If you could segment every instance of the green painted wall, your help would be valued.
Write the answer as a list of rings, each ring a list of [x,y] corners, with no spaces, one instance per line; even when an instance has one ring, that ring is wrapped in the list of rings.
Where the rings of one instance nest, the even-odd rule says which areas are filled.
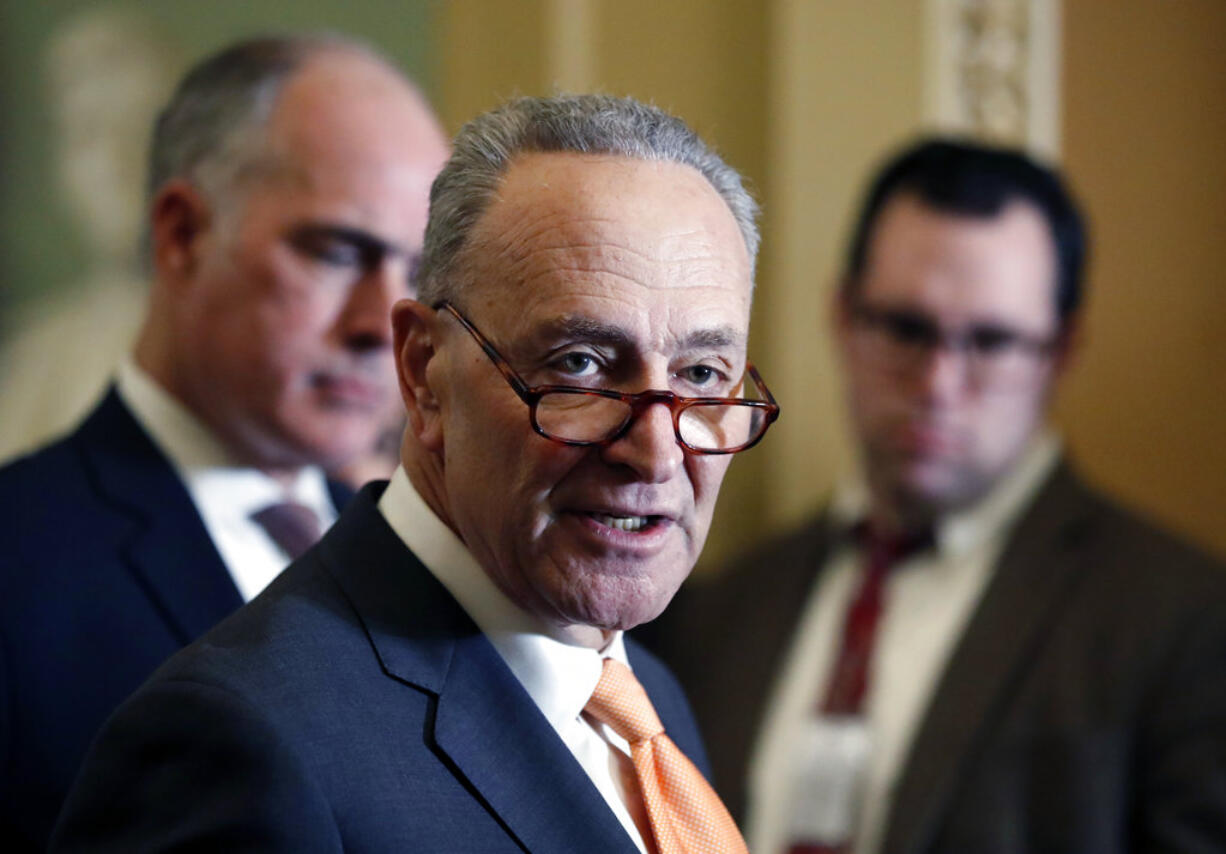
[[[85,0],[0,0],[0,330],[15,304],[74,286],[86,257],[86,247],[59,191],[54,165],[57,152],[55,123],[48,103],[45,52],[55,31],[84,13],[112,11],[144,18],[167,50],[175,78],[190,64],[226,43],[247,35],[273,31],[331,29],[370,41],[394,59],[432,95],[437,87],[430,73],[434,66],[432,28],[440,0],[296,0],[292,2],[254,2],[250,0],[119,0],[109,3]]]

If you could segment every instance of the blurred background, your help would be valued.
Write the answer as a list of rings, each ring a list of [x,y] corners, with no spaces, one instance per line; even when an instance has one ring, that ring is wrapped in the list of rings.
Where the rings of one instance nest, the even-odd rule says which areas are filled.
[[[142,0],[3,0],[0,51],[0,456],[29,447],[39,433],[68,426],[88,406],[138,323],[144,285],[139,262],[144,150],[154,111],[187,65],[232,39],[266,30],[329,28],[376,43],[422,84],[453,133],[470,116],[512,95],[595,90],[638,96],[682,115],[748,177],[765,211],[751,354],[785,410],[766,442],[733,465],[704,562],[709,564],[807,516],[852,461],[826,322],[842,246],[864,178],[878,160],[919,131],[941,129],[1022,145],[1064,167],[1090,218],[1092,237],[1086,346],[1057,403],[1057,422],[1085,474],[1135,507],[1226,556],[1226,363],[1221,342],[1226,310],[1226,4],[1218,0],[423,0],[297,0],[289,2]]]

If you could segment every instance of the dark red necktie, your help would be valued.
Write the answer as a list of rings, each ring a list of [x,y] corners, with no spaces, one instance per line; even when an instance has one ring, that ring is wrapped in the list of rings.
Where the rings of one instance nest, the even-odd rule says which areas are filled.
[[[904,559],[930,546],[933,541],[931,530],[909,535],[889,537],[879,535],[866,523],[860,523],[853,532],[862,549],[864,557],[860,586],[845,615],[840,649],[819,708],[820,714],[827,716],[849,716],[862,714],[877,630],[883,607],[882,596],[884,582],[890,570]],[[850,849],[849,843],[834,845],[800,842],[791,844],[787,854],[840,854]]]

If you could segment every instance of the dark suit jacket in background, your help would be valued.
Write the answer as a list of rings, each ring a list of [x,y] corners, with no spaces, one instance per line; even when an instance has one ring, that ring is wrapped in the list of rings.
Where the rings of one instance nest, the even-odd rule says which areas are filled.
[[[1062,464],[1015,528],[985,594],[948,661],[900,774],[882,846],[890,854],[930,852],[1027,852],[1226,851],[1226,575],[1220,567],[1086,489]],[[685,685],[711,752],[717,787],[731,809],[743,815],[750,756],[774,680],[831,544],[825,517],[754,552],[708,586],[693,582],[655,630],[662,651]]]
[[[57,829],[54,851],[159,851],[175,843],[204,851],[531,852],[554,854],[638,851],[585,773],[496,651],[454,599],[403,545],[376,508],[381,486],[372,484],[362,491],[319,545],[285,571],[263,594],[161,668],[112,718],[90,752]],[[631,642],[630,661],[675,742],[705,771],[706,762],[690,712],[676,682],[656,660]]]
[[[0,834],[6,850],[44,850],[57,813],[90,742],[105,718],[169,656],[242,605],[242,600],[185,487],[167,461],[112,389],[72,435],[0,469],[0,515],[5,529],[0,544],[0,790]],[[333,498],[341,507],[348,494],[334,487]]]

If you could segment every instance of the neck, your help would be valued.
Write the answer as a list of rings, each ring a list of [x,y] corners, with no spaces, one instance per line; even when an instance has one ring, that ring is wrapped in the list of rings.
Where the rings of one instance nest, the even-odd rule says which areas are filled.
[[[888,494],[878,488],[870,486],[870,502],[867,516],[867,520],[872,529],[883,537],[892,538],[901,538],[935,526],[941,515],[937,509],[930,506],[904,500],[900,496]]]
[[[273,461],[253,451],[253,447],[236,441],[236,437],[208,418],[182,391],[182,384],[178,380],[161,335],[151,329],[154,324],[147,322],[138,339],[133,352],[133,360],[138,369],[155,385],[178,404],[224,448],[227,463],[259,470],[277,482],[288,491],[304,467],[304,463]]]

